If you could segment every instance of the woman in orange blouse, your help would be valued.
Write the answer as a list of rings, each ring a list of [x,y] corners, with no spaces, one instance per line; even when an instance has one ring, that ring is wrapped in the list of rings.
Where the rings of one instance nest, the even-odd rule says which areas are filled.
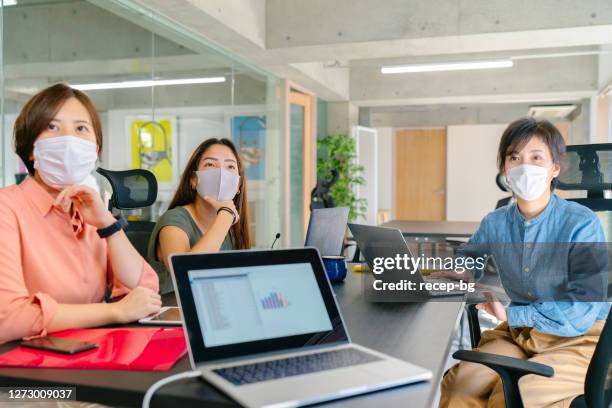
[[[63,84],[57,84],[38,93],[27,102],[16,121],[14,131],[15,151],[27,166],[30,176],[20,184],[0,189],[0,343],[72,328],[81,328],[133,321],[159,311],[161,304],[157,275],[132,246],[119,224],[107,209],[96,191],[82,184],[91,175],[102,147],[100,119],[90,99],[83,93]],[[107,286],[112,286],[114,296],[128,294],[117,303],[103,303]]]

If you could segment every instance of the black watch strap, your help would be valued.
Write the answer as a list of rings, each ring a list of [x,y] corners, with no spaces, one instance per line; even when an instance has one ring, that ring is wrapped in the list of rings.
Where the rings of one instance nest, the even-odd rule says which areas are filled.
[[[109,226],[101,229],[96,230],[101,239],[102,238],[106,238],[123,229],[128,225],[126,220],[124,218],[120,217],[118,220]]]

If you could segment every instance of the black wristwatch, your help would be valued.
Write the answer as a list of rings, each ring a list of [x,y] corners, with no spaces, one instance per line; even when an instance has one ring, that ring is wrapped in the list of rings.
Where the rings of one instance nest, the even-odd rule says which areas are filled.
[[[118,218],[116,222],[107,227],[103,228],[97,230],[97,234],[102,238],[106,238],[123,229],[128,225],[126,220],[124,218],[120,217],[121,218]]]

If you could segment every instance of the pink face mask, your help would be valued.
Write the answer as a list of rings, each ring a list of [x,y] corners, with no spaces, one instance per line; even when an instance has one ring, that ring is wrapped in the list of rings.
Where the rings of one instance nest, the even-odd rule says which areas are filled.
[[[221,168],[212,168],[206,170],[196,171],[198,181],[197,186],[197,192],[202,197],[209,196],[219,201],[225,201],[232,200],[237,194],[240,180],[240,176],[234,172]]]

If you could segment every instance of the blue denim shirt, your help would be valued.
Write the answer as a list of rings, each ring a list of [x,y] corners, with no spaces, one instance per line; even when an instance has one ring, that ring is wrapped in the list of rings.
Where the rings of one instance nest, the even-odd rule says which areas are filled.
[[[548,300],[538,301],[550,296],[550,291],[567,284],[567,274],[558,272],[564,268],[571,268],[571,258],[569,252],[565,250],[570,245],[559,245],[557,252],[551,251],[554,246],[545,243],[605,243],[604,232],[597,216],[589,209],[577,203],[564,200],[553,194],[549,203],[543,212],[527,222],[515,203],[490,213],[482,220],[479,228],[470,239],[468,246],[478,247],[492,255],[499,268],[500,279],[511,301],[507,311],[509,325],[513,327],[533,327],[545,333],[561,336],[577,336],[586,333],[596,320],[606,319],[610,308],[610,303],[598,301]],[[608,285],[601,283],[602,288]],[[602,256],[607,258],[607,252]],[[551,270],[557,272],[551,275]]]

